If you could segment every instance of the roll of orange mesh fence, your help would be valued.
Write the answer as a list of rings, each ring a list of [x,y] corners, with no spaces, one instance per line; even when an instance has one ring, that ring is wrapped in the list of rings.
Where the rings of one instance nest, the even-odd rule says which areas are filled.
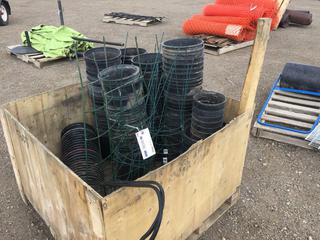
[[[185,33],[191,35],[204,34],[215,35],[229,38],[234,40],[239,41],[253,40],[255,36],[255,31],[253,28],[245,27],[239,25],[222,23],[203,21],[195,19],[190,19],[185,22],[183,26],[183,29]]]
[[[267,17],[272,18],[272,29],[276,28],[277,20],[277,4],[275,0],[216,0],[215,4],[208,4],[203,10],[203,15],[195,15],[184,23],[183,28],[184,32],[189,35],[202,34],[215,35],[229,38],[238,41],[252,40],[255,36],[257,20],[263,17]]]
[[[236,24],[246,26],[250,26],[252,22],[250,19],[242,17],[235,17],[217,16],[209,16],[197,15],[193,15],[191,18],[191,20],[199,20],[203,21],[221,23],[232,24]],[[252,27],[255,27],[255,24],[253,24]]]

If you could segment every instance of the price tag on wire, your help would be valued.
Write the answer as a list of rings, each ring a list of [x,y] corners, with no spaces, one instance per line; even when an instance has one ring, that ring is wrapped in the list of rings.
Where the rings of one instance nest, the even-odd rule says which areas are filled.
[[[156,153],[153,142],[151,137],[150,132],[148,128],[146,128],[136,133],[136,136],[140,149],[142,155],[144,160],[150,158],[150,157],[155,155]]]

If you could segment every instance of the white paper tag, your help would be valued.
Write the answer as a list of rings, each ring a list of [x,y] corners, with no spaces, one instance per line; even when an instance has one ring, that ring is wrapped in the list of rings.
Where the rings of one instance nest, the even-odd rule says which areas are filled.
[[[136,137],[140,148],[140,150],[144,160],[156,154],[156,153],[151,136],[148,128],[146,128],[136,133]]]
[[[228,24],[230,25],[227,25],[225,32],[226,35],[234,36],[238,36],[241,32],[242,30],[242,26],[238,25]]]

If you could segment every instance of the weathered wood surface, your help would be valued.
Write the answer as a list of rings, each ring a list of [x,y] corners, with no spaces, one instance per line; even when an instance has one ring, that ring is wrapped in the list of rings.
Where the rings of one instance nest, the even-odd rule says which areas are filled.
[[[157,239],[185,239],[195,230],[233,194],[241,183],[242,172],[243,168],[249,135],[252,112],[247,112],[234,120],[222,130],[205,140],[196,144],[188,151],[175,160],[155,171],[151,172],[140,180],[154,180],[160,182],[164,188],[166,195],[166,203],[164,213],[163,222]],[[154,194],[149,190],[132,189],[124,188],[105,197],[103,205],[107,239],[121,240],[128,239],[130,232],[130,238],[134,239],[138,239],[150,225],[154,218],[157,211],[157,200]]]
[[[266,18],[262,18],[258,20],[257,32],[256,37],[251,56],[248,68],[247,73],[242,92],[241,97],[240,103],[239,114],[243,113],[254,108],[255,104],[256,93],[258,85],[260,78],[262,67],[264,62],[264,58],[266,51],[267,45],[269,38],[271,19]]]
[[[44,66],[51,63],[58,61],[58,60],[67,59],[66,57],[61,57],[49,58],[44,56],[43,53],[37,53],[25,54],[17,55],[12,53],[12,49],[22,45],[14,45],[12,46],[8,46],[7,48],[7,52],[11,55],[16,57],[24,62],[28,63],[32,63],[34,66],[40,69]]]
[[[105,235],[103,218],[101,210],[101,197],[90,187],[72,172],[33,135],[14,117],[5,108],[2,112],[1,117],[6,136],[11,136],[6,140],[11,142],[12,152],[10,153],[12,164],[15,170],[16,177],[20,191],[29,201],[44,220],[49,227],[56,239],[105,239]]]

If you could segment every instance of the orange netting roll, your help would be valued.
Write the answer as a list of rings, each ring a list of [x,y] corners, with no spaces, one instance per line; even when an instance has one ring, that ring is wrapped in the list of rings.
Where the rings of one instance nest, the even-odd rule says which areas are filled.
[[[252,40],[255,36],[255,30],[252,28],[246,27],[239,25],[233,24],[229,24],[216,22],[204,21],[196,19],[190,19],[185,22],[183,28],[184,32],[189,35],[206,34],[212,35],[213,34],[219,36],[225,37],[238,41]]]
[[[203,11],[203,15],[208,16],[226,16],[241,17],[245,17],[251,20],[254,20],[262,17],[263,16],[265,11],[264,8],[259,7],[241,6],[219,5],[221,4],[210,4],[206,6],[205,7]]]
[[[215,4],[228,5],[232,5],[236,6],[243,5],[252,6],[252,7],[256,5],[256,6],[272,10],[276,10],[277,6],[277,4],[276,0],[216,0],[215,3]]]
[[[243,17],[218,16],[205,16],[198,14],[200,15],[193,15],[191,18],[191,20],[199,20],[208,22],[212,22],[221,23],[241,25],[246,26],[250,26],[252,22],[250,19]],[[253,23],[252,27],[254,28],[255,26]]]
[[[203,11],[203,15],[195,15],[184,23],[183,28],[184,32],[189,35],[202,34],[215,35],[225,37],[239,41],[254,40],[256,29],[257,21],[259,18],[266,17],[273,19],[271,29],[276,28],[277,18],[277,5],[276,0],[216,0],[215,4],[208,4]]]

